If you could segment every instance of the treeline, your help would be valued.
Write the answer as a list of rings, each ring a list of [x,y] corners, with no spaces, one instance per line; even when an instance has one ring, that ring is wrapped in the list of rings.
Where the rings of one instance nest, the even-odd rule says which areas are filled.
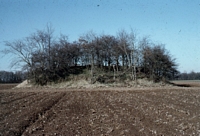
[[[178,77],[178,80],[200,80],[200,72],[193,72],[193,71],[189,73],[183,72],[185,73],[180,73]]]
[[[155,44],[150,41],[146,36],[140,40],[138,39],[133,31],[129,33],[123,30],[119,31],[116,36],[110,35],[97,35],[92,32],[88,32],[88,33],[82,36],[76,41],[72,42],[72,43],[68,41],[68,37],[63,35],[56,39],[53,35],[53,31],[52,27],[48,26],[44,31],[39,30],[35,33],[26,38],[22,40],[18,40],[13,42],[6,42],[7,49],[3,52],[7,54],[10,53],[14,54],[18,56],[16,60],[12,64],[14,65],[19,64],[23,64],[23,69],[27,71],[29,78],[35,80],[33,81],[37,83],[43,85],[47,84],[49,82],[55,82],[61,80],[65,80],[69,74],[74,73],[79,73],[84,69],[79,69],[79,71],[73,71],[74,68],[86,68],[90,71],[90,75],[91,83],[94,83],[95,78],[99,73],[110,74],[113,79],[121,78],[119,77],[124,76],[132,80],[136,80],[138,78],[146,77],[156,81],[163,79],[169,79],[174,77],[178,72],[176,63],[169,53],[162,44]]]
[[[24,73],[20,72],[21,71],[14,72],[0,71],[0,83],[18,83],[22,82],[25,78],[25,77]]]

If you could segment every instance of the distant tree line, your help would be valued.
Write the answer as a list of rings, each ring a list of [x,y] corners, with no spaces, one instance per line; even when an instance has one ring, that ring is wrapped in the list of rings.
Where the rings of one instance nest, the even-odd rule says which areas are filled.
[[[0,71],[0,83],[18,83],[22,82],[25,78],[24,76],[26,76],[21,72],[20,71],[14,72]]]
[[[54,82],[67,79],[68,75],[73,74],[78,74],[82,73],[84,69],[88,69],[91,81],[92,84],[99,73],[110,74],[113,79],[116,79],[125,76],[133,80],[144,77],[157,81],[164,79],[170,79],[177,75],[177,65],[175,61],[166,49],[165,49],[163,44],[155,44],[146,37],[138,40],[135,33],[132,31],[129,33],[124,30],[119,31],[116,36],[108,35],[97,35],[91,31],[82,36],[80,36],[78,40],[70,43],[67,36],[63,35],[56,39],[53,35],[54,31],[51,26],[47,25],[46,29],[42,31],[40,29],[28,37],[24,39],[11,42],[4,42],[7,47],[3,52],[7,54],[11,53],[17,56],[15,61],[12,62],[12,66],[22,64],[23,68],[28,74],[28,78],[39,84],[44,85],[50,82]]]
[[[189,73],[184,72],[179,74],[178,78],[176,79],[181,80],[200,80],[200,72],[195,72],[193,71]]]

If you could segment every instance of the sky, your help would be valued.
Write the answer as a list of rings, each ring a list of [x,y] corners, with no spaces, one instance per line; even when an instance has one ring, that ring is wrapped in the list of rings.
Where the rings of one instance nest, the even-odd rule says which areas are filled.
[[[10,42],[24,38],[39,30],[43,30],[49,22],[54,29],[54,36],[58,37],[62,34],[67,35],[71,42],[77,40],[82,35],[92,30],[94,32],[98,34],[109,34],[115,36],[118,31],[123,29],[128,31],[132,28],[137,36],[138,40],[147,35],[153,42],[165,44],[165,47],[176,60],[178,64],[178,70],[181,72],[200,72],[200,0],[122,0],[0,0],[0,50],[6,49],[5,48],[4,44],[6,40]],[[5,56],[0,52],[0,70],[14,71],[18,68],[11,68],[10,64],[14,56]]]

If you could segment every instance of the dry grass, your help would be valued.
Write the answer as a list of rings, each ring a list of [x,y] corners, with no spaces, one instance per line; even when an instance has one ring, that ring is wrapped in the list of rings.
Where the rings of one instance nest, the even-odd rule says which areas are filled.
[[[96,82],[93,84],[89,83],[91,82],[84,79],[78,79],[76,80],[71,80],[55,84],[53,83],[46,86],[44,87],[53,88],[59,88],[76,89],[104,89],[102,90],[107,89],[105,90],[112,88],[110,89],[117,88],[139,88],[156,87],[172,87],[172,85],[171,84],[167,84],[163,82],[155,83],[146,79],[139,79],[136,81],[134,81],[126,80],[122,82],[117,81],[112,83],[104,83]],[[15,87],[18,88],[35,87],[39,87],[39,86],[28,83],[26,79],[25,81],[20,84],[17,86]]]

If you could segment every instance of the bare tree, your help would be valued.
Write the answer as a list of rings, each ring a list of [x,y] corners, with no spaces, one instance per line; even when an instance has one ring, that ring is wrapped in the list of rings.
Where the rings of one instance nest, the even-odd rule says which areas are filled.
[[[6,41],[5,44],[6,48],[2,51],[4,54],[9,54],[13,55],[13,59],[11,63],[11,67],[16,67],[29,68],[33,66],[31,65],[33,65],[31,60],[32,56],[33,55],[31,54],[37,50],[37,46],[34,45],[32,41],[28,38],[24,38],[26,39],[19,40],[13,41],[15,42],[10,42]]]
[[[37,32],[33,34],[29,37],[32,41],[38,48],[38,52],[45,55],[46,58],[43,58],[41,61],[41,63],[43,67],[48,67],[46,68],[51,69],[51,48],[54,44],[53,34],[54,30],[53,30],[52,26],[47,24],[46,29],[44,30],[37,30]],[[48,66],[45,66],[46,65]]]
[[[95,82],[94,81],[93,78],[94,74],[94,70],[95,56],[95,50],[96,38],[97,38],[95,33],[93,31],[89,31],[88,33],[83,36],[82,35],[79,39],[80,44],[81,43],[83,50],[84,48],[85,55],[86,53],[89,58],[90,63],[91,67],[91,73],[90,71],[91,77],[91,83]]]
[[[52,26],[47,24],[46,29],[44,30],[37,30],[37,32],[31,35],[29,38],[32,42],[33,43],[37,46],[37,52],[36,50],[33,54],[32,52],[32,59],[34,63],[34,67],[32,67],[32,68],[37,76],[34,77],[39,77],[38,80],[40,81],[37,81],[42,83],[40,84],[46,84],[49,79],[50,79],[50,74],[53,72],[52,65],[51,61],[52,63],[51,49],[54,45],[53,33],[54,31],[52,27]]]
[[[98,79],[104,82],[102,78],[112,78],[113,74],[110,72],[114,72],[114,79],[128,76],[133,80],[137,80],[137,78],[141,71],[149,78],[155,79],[168,78],[176,73],[176,65],[175,61],[171,56],[161,44],[157,45],[150,43],[150,40],[145,36],[141,41],[137,42],[136,35],[131,28],[131,33],[128,33],[124,30],[119,31],[116,37],[109,35],[104,35],[98,36],[93,32],[91,31],[80,37],[78,43],[77,41],[70,43],[67,36],[61,35],[58,40],[54,39],[53,34],[54,31],[50,25],[47,26],[45,30],[39,30],[34,33],[28,37],[24,39],[11,42],[5,42],[6,48],[3,52],[6,54],[10,54],[14,55],[16,59],[12,63],[13,66],[20,63],[22,67],[27,69],[31,79],[34,79],[36,83],[43,85],[47,84],[47,82],[53,82],[65,79],[70,73],[74,73],[72,68],[76,69],[80,64],[85,67],[89,68],[90,74],[91,83],[94,83]],[[140,70],[138,75],[137,70]]]
[[[177,72],[176,68],[177,64],[175,63],[175,59],[173,59],[166,49],[165,50],[164,45],[160,44],[161,45],[155,45],[151,47],[150,46],[146,46],[143,51],[143,67],[145,68],[144,73],[151,79],[155,81],[159,81],[163,79],[168,79],[171,75],[172,77],[173,73]]]
[[[131,28],[131,32],[129,36],[129,41],[131,53],[130,55],[131,57],[130,56],[131,60],[130,59],[131,63],[131,67],[132,77],[133,80],[137,80],[136,66],[138,54],[137,55],[136,40],[136,35]]]
[[[99,46],[98,44],[99,47],[98,47],[101,51],[101,63],[105,64],[104,65],[104,66],[108,66],[110,72],[111,66],[111,65],[117,63],[114,61],[117,61],[115,57],[114,58],[114,54],[117,54],[114,51],[115,48],[113,47],[117,46],[117,42],[115,37],[108,35],[102,35],[99,40],[100,42]]]
[[[117,38],[119,41],[118,40],[119,48],[126,54],[122,54],[122,62],[124,67],[124,62],[127,62],[127,65],[130,69],[131,65],[130,56],[130,52],[129,48],[130,50],[128,42],[129,40],[129,34],[124,30],[122,30],[117,33]],[[127,61],[125,60],[126,58],[127,60]]]
[[[119,42],[118,41],[119,47],[124,53],[123,55],[122,53],[122,62],[124,67],[124,62],[126,58],[127,62],[127,65],[128,67],[131,71],[131,78],[134,80],[138,79],[137,78],[136,73],[136,66],[137,68],[136,64],[138,59],[137,58],[138,54],[136,53],[138,52],[136,46],[136,35],[133,31],[132,28],[130,33],[128,33],[124,30],[119,31],[117,35]],[[125,53],[125,57],[124,55]]]

